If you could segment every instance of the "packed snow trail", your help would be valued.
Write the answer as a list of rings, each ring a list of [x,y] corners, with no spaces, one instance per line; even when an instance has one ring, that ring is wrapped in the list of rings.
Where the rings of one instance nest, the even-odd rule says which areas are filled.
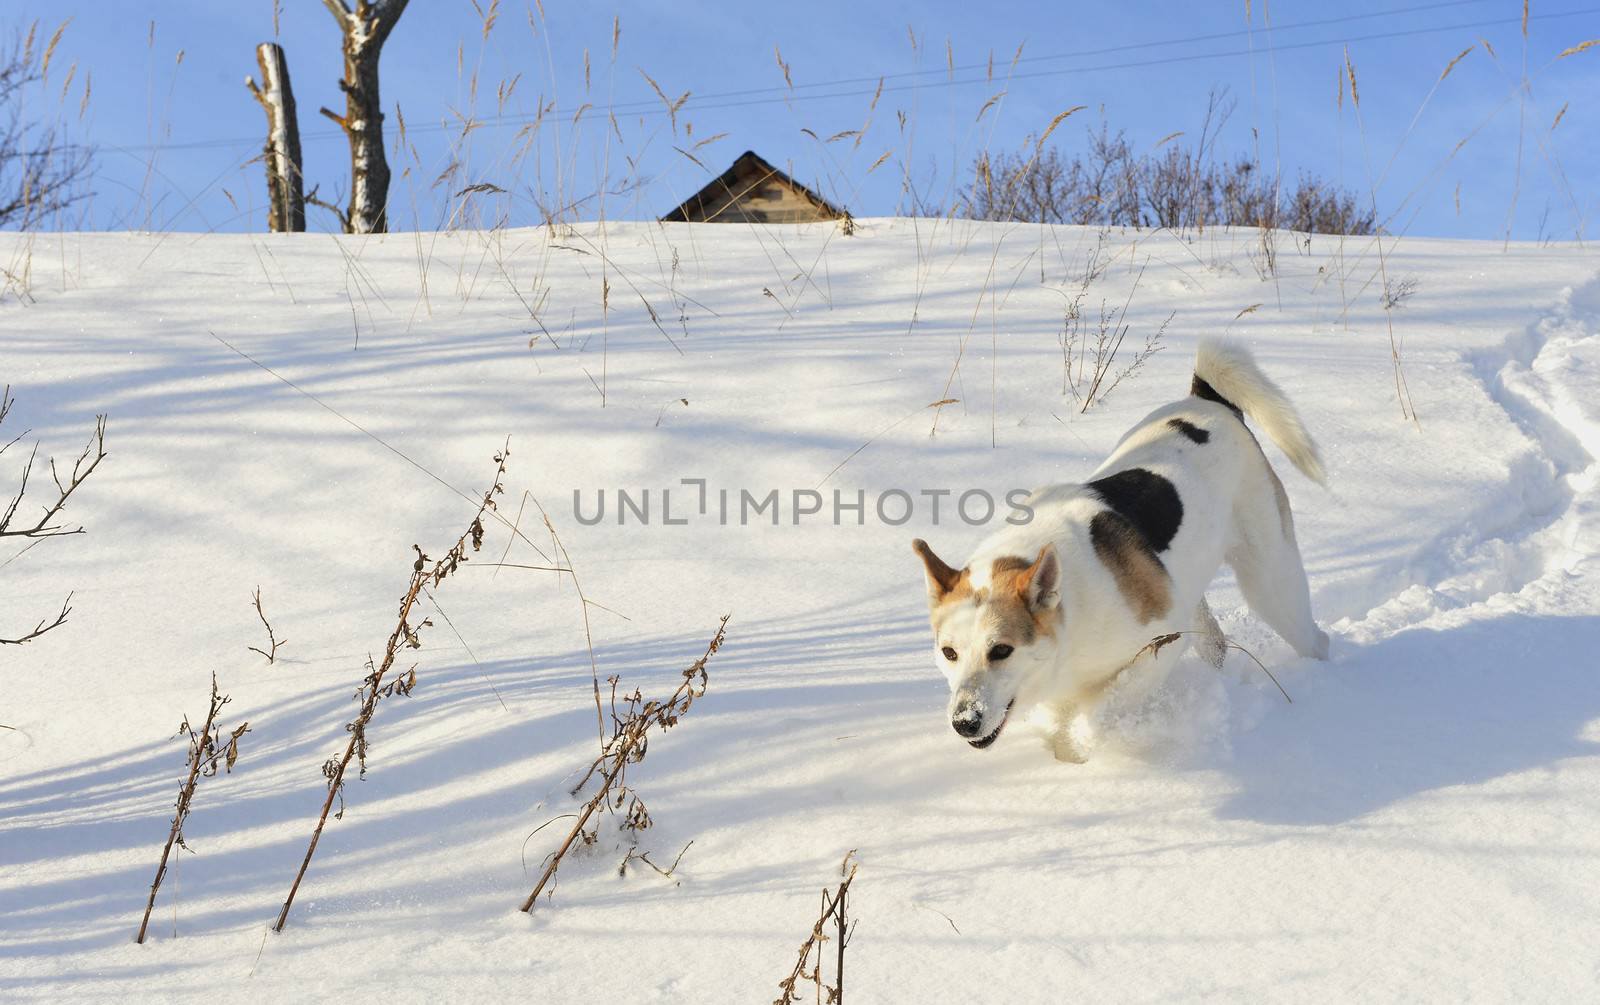
[[[1416,625],[1452,623],[1446,613],[1483,605],[1494,612],[1517,609],[1522,594],[1524,607],[1578,594],[1597,599],[1589,567],[1600,548],[1596,519],[1600,500],[1600,276],[1566,291],[1553,311],[1508,340],[1500,351],[1477,351],[1468,357],[1495,399],[1534,445],[1535,453],[1523,456],[1507,474],[1522,493],[1522,506],[1488,526],[1463,526],[1431,560],[1448,573],[1432,584],[1416,584],[1377,607],[1360,620],[1338,626],[1352,639],[1370,641]]]

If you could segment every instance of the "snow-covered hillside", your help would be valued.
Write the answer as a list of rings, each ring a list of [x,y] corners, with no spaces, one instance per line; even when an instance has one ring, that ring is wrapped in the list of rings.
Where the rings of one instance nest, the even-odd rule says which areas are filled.
[[[1378,249],[1367,239],[1279,237],[1276,276],[1262,280],[1256,233],[1167,234],[873,219],[848,238],[832,227],[630,225],[455,235],[0,235],[0,264],[32,285],[0,296],[0,377],[17,399],[0,441],[33,430],[0,461],[0,495],[9,496],[27,446],[70,459],[105,412],[109,455],[67,508],[87,534],[0,548],[0,633],[30,626],[73,593],[68,624],[25,646],[1,648],[0,998],[466,1000],[768,1002],[849,850],[857,850],[848,987],[852,1001],[1577,999],[1600,982],[1600,352],[1600,255],[1583,248],[1386,240],[1381,272],[1417,291],[1385,315]],[[1247,612],[1227,577],[1210,594],[1225,631],[1273,669],[1293,705],[1239,652],[1219,675],[1192,655],[1154,703],[1109,712],[1092,761],[1061,765],[1026,726],[975,752],[949,728],[911,537],[959,559],[985,532],[950,516],[950,498],[1082,478],[1139,416],[1185,392],[1196,338],[1226,330],[1248,342],[1320,439],[1331,488],[1314,487],[1268,447],[1293,501],[1317,616],[1334,638],[1331,663],[1304,663]],[[567,824],[535,829],[577,805],[566,792],[597,747],[585,613],[570,578],[528,569],[553,552],[534,500],[547,510],[583,586],[598,673],[664,695],[731,612],[705,699],[629,773],[656,818],[639,845],[660,863],[693,841],[672,879],[630,868],[612,836],[563,866],[553,900],[516,911]],[[365,781],[351,781],[282,935],[266,934],[303,854],[369,653],[381,653],[418,544],[436,554],[463,530],[508,435],[512,451],[502,512],[529,540],[491,522],[483,553],[437,591],[411,695],[379,705]],[[132,944],[185,766],[178,721],[203,715],[212,670],[250,727],[235,771],[204,780],[144,946]],[[1063,387],[1062,318],[1092,263],[1083,323],[1128,304],[1124,359],[1172,314],[1159,353],[1084,415]],[[1418,422],[1401,418],[1386,322],[1392,320]],[[897,488],[919,503],[902,526],[879,520],[874,502]],[[738,519],[740,492],[779,494],[779,518]],[[617,489],[652,499],[649,525],[617,521]],[[251,598],[256,586],[283,648],[272,666]],[[937,526],[922,501],[950,489]]]

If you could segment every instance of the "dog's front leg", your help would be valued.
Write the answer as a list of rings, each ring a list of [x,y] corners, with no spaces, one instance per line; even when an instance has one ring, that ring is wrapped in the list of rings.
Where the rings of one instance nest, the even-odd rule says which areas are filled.
[[[1220,670],[1224,666],[1227,649],[1227,640],[1203,596],[1196,609],[1194,629],[1198,636],[1194,648],[1198,655],[1214,668]]]
[[[1079,723],[1081,709],[1076,701],[1069,700],[1056,703],[1049,707],[1050,729],[1048,736],[1049,745],[1054,756],[1059,762],[1083,764],[1088,759],[1090,747],[1085,737],[1080,734],[1079,729],[1087,726],[1087,722]]]

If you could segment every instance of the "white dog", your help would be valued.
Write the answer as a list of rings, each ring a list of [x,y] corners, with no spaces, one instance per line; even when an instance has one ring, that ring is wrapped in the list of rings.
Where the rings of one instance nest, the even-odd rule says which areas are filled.
[[[1198,346],[1190,397],[1158,409],[1133,428],[1087,483],[1045,486],[1031,495],[1032,521],[1004,528],[983,541],[964,569],[951,568],[920,539],[912,542],[925,567],[937,661],[951,685],[950,718],[955,731],[978,749],[994,743],[1013,712],[1039,708],[1051,713],[1053,750],[1060,760],[1083,761],[1087,751],[1072,729],[1077,716],[1091,712],[1115,680],[1121,689],[1149,689],[1161,683],[1193,633],[1202,636],[1200,652],[1220,667],[1224,643],[1203,594],[1223,561],[1232,567],[1249,607],[1303,656],[1327,659],[1328,638],[1315,622],[1286,492],[1243,419],[1247,414],[1307,477],[1324,482],[1317,449],[1285,395],[1261,372],[1246,348],[1209,338]],[[1187,633],[1171,645],[1151,646],[1152,640],[1177,631]]]

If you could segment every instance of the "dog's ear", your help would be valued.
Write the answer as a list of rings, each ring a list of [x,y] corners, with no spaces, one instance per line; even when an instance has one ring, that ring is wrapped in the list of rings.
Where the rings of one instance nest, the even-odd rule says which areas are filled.
[[[1040,612],[1054,608],[1059,602],[1059,562],[1054,548],[1045,544],[1021,581],[1028,606],[1031,611]]]
[[[932,602],[937,603],[953,590],[961,579],[962,571],[952,568],[939,558],[923,539],[913,539],[912,548],[924,563],[929,597]]]

